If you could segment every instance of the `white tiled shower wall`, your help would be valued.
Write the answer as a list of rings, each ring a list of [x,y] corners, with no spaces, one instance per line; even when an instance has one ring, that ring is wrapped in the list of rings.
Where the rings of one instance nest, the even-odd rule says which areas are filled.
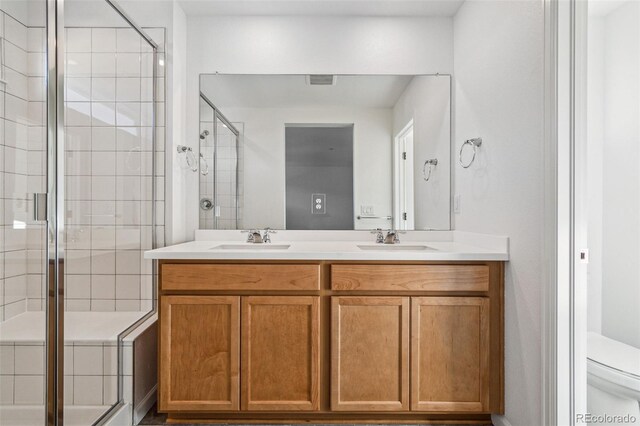
[[[66,406],[76,405],[107,406],[113,405],[117,401],[118,381],[118,348],[116,342],[75,342],[65,344],[65,361],[64,398]],[[38,342],[21,342],[13,344],[4,343],[0,345],[0,405],[44,405],[45,373],[45,344]],[[133,348],[131,342],[123,345],[123,389],[129,390],[133,372]],[[122,395],[130,402],[130,395]]]
[[[142,259],[142,251],[151,247],[151,163],[152,49],[130,28],[69,28],[67,32],[66,100],[67,246],[67,310],[150,310],[152,279],[150,262]],[[29,194],[45,191],[45,131],[44,28],[29,28],[4,12],[0,12],[0,35],[4,40],[5,59],[3,68],[6,84],[0,83],[0,207],[3,213],[0,231],[0,322],[26,311],[43,309],[44,286],[43,255],[43,226],[32,221]],[[157,157],[156,166],[158,242],[164,244],[164,66],[160,66],[157,84]],[[160,46],[159,61],[164,64],[164,28],[149,28],[148,32]]]
[[[2,213],[0,231],[0,321],[11,318],[31,308],[40,308],[40,303],[31,304],[29,299],[30,289],[39,294],[42,281],[41,250],[42,225],[34,223],[31,219],[29,193],[43,191],[44,132],[44,77],[43,30],[39,28],[29,28],[8,14],[0,10],[0,33],[4,57],[2,69],[5,82],[0,84],[0,209]]]
[[[152,107],[152,64],[152,48],[131,28],[67,28],[66,33],[66,148],[66,220],[67,224],[66,279],[66,309],[71,311],[146,311],[152,308],[152,262],[143,259],[143,252],[152,246]],[[157,124],[156,180],[158,200],[156,206],[159,244],[163,244],[164,226],[164,125],[164,66],[160,66],[157,84],[158,95],[156,104]],[[164,29],[150,27],[146,31],[159,44],[159,64],[164,64]]]
[[[126,28],[69,28],[66,33],[67,59],[65,84],[66,240],[66,311],[146,311],[152,308],[152,263],[143,259],[142,251],[151,248],[152,170],[151,161],[152,51],[133,30]],[[43,225],[33,222],[30,193],[46,191],[44,173],[46,160],[44,28],[29,28],[0,10],[0,36],[4,38],[5,58],[3,69],[7,84],[0,83],[0,245],[0,323],[25,312],[44,309],[45,282],[43,253],[45,238]],[[117,341],[70,341],[65,344],[65,405],[111,405],[118,398]],[[0,405],[39,405],[44,403],[44,342],[4,342],[0,343]],[[164,162],[165,130],[164,28],[148,28],[148,32],[159,45],[159,72],[157,83],[156,203],[157,245],[164,245]],[[124,397],[130,401],[132,355],[130,344],[124,346]]]
[[[218,141],[216,161],[214,165],[214,137],[212,111],[207,105],[201,102],[201,110],[200,129],[209,131],[209,135],[205,139],[200,141],[200,152],[203,156],[208,168],[208,174],[203,175],[204,162],[200,160],[199,193],[201,198],[205,197],[213,200],[215,187],[219,216],[215,226],[214,210],[204,210],[200,207],[199,214],[200,229],[242,229],[242,223],[244,203],[243,196],[242,163],[243,153],[242,135],[243,123],[232,123],[241,132],[236,149],[236,136],[223,124],[219,121],[217,131]]]

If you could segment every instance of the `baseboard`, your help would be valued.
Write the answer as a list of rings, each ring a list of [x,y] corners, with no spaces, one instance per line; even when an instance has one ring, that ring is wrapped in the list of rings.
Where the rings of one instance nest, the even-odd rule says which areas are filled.
[[[510,422],[508,420],[504,415],[492,415],[491,417],[493,425],[496,426],[512,426]]]
[[[156,397],[157,385],[152,388],[142,400],[134,407],[133,418],[133,424],[137,426],[151,408],[156,402]]]

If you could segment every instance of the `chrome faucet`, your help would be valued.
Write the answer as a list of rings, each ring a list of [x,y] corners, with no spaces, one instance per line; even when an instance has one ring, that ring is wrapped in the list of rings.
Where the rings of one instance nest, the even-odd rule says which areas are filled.
[[[376,243],[380,243],[378,244],[384,243],[385,238],[381,228],[377,228],[376,230],[372,230],[371,232],[372,234],[376,234]]]
[[[240,231],[244,233],[248,233],[247,242],[248,243],[260,244],[261,243],[271,243],[270,234],[277,232],[269,228],[265,228],[264,233],[265,234],[261,234],[260,230],[254,229]]]
[[[268,227],[264,229],[264,234],[262,237],[262,241],[265,243],[271,243],[271,239],[269,234],[276,233],[278,233],[277,232]]]
[[[250,243],[264,243],[263,238],[259,230],[251,229],[253,230],[244,230],[240,232],[246,233],[244,232],[248,233],[247,241],[245,242]]]
[[[401,233],[406,233],[403,231],[399,231],[391,229],[389,230],[388,230],[386,235],[383,240],[382,243],[387,244],[396,244],[400,243],[400,240],[398,235]]]

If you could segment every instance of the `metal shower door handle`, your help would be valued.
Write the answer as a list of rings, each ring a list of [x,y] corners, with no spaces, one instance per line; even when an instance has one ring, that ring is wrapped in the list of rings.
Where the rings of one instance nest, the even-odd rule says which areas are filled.
[[[47,193],[33,193],[33,217],[34,221],[47,221]]]

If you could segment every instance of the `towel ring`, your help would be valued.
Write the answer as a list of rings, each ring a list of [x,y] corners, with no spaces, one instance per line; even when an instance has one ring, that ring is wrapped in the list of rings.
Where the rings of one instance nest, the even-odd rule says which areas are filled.
[[[204,176],[208,175],[209,171],[209,168],[208,163],[206,159],[203,155],[204,154],[200,153],[200,164],[201,174]]]
[[[185,154],[185,158],[187,166],[195,173],[198,169],[197,160],[193,152],[192,148],[182,145],[178,145],[177,150],[178,154]]]
[[[432,159],[426,160],[423,166],[423,177],[424,181],[429,181],[431,176],[433,167],[437,166],[438,162],[438,160],[434,158],[435,159]],[[428,166],[428,172],[427,172],[426,168],[428,164],[429,168]]]
[[[466,169],[470,167],[474,163],[476,156],[477,148],[482,145],[482,137],[477,138],[469,139],[464,142],[461,147],[459,153],[459,162],[462,167]],[[466,145],[470,145],[473,149],[473,155],[470,161],[465,165],[463,161],[462,156],[464,149]]]

